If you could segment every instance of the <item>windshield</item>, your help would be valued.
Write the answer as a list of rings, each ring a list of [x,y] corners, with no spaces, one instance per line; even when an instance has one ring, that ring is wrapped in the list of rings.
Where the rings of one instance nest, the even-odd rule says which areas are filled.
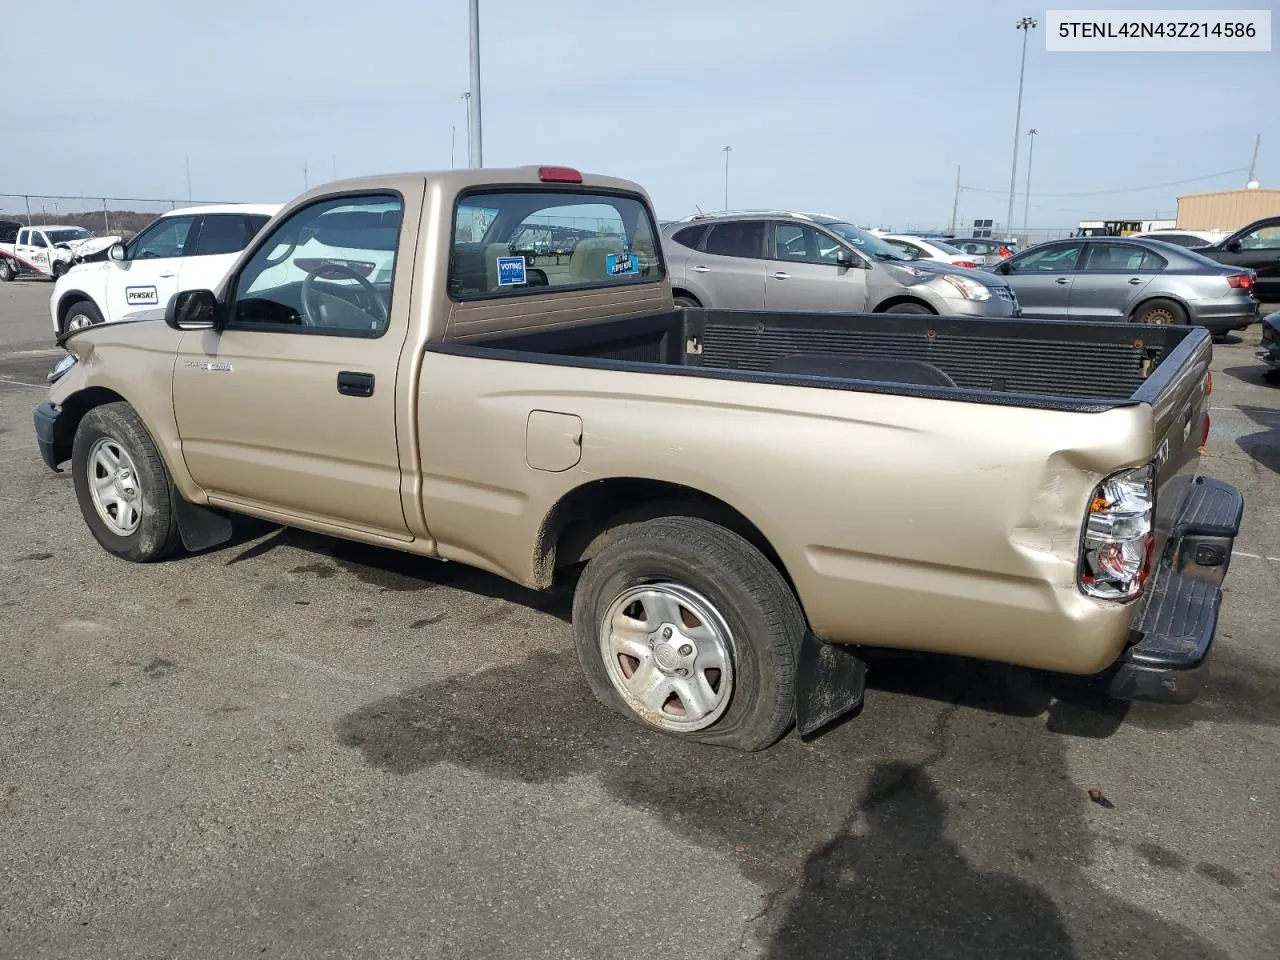
[[[863,254],[879,261],[909,261],[911,257],[874,235],[845,222],[823,223],[825,228],[835,233],[853,245]]]
[[[46,231],[47,237],[51,244],[55,244],[79,241],[91,238],[91,233],[87,230],[83,228],[70,228],[64,229]]]

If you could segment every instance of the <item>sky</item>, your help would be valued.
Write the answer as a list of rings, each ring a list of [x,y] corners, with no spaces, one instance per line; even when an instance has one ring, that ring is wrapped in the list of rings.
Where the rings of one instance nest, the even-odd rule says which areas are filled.
[[[959,220],[1006,217],[1022,37],[1013,24],[1025,14],[1041,21],[1028,39],[1014,225],[1022,224],[1029,128],[1036,127],[1029,216],[1031,227],[1058,227],[1099,216],[1174,216],[1177,194],[1243,187],[1257,134],[1263,138],[1255,175],[1264,187],[1280,187],[1280,40],[1269,53],[1090,53],[1045,51],[1045,9],[1021,0],[874,0],[655,0],[621,3],[604,0],[480,0],[484,166],[552,163],[638,180],[664,220],[724,207],[726,144],[730,208],[772,207],[832,213],[862,225],[924,228],[949,224],[960,167]],[[23,81],[23,94],[6,99],[0,192],[187,199],[187,164],[196,200],[286,201],[309,185],[340,177],[467,164],[468,0],[149,0],[10,3],[0,21],[0,62]],[[1159,8],[1268,8],[1275,0],[1223,3],[1162,1]],[[1134,6],[1091,0],[1091,9]]]

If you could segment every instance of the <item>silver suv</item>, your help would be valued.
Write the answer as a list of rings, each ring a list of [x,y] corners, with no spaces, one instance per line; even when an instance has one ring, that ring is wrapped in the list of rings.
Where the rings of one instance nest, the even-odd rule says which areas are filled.
[[[660,233],[677,304],[686,307],[824,312],[888,312],[996,317],[1018,316],[1019,310],[1014,292],[1002,278],[990,272],[957,267],[935,261],[915,260],[874,235],[834,217],[794,212],[767,211],[697,216],[665,225]]]

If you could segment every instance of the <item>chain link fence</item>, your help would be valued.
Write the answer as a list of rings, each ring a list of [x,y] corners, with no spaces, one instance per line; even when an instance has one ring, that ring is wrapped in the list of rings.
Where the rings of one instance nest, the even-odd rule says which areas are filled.
[[[126,239],[130,238],[158,216],[180,207],[221,201],[136,198],[39,195],[0,193],[0,220],[11,220],[27,225],[61,225],[82,227],[101,236],[120,236]]]

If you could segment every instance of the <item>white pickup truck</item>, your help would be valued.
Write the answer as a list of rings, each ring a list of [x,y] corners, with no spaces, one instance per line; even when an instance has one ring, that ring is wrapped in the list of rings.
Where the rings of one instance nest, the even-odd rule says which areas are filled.
[[[217,285],[243,249],[281,206],[277,204],[223,204],[180,208],[160,216],[128,242],[111,244],[107,259],[82,264],[59,278],[49,301],[54,335],[104,322],[161,318],[171,296],[180,290],[209,288]]]
[[[56,280],[78,263],[81,258],[102,250],[121,240],[117,236],[97,237],[84,227],[72,225],[46,225],[24,226],[18,223],[18,229],[0,235],[0,282],[6,282],[24,274],[47,277]]]

